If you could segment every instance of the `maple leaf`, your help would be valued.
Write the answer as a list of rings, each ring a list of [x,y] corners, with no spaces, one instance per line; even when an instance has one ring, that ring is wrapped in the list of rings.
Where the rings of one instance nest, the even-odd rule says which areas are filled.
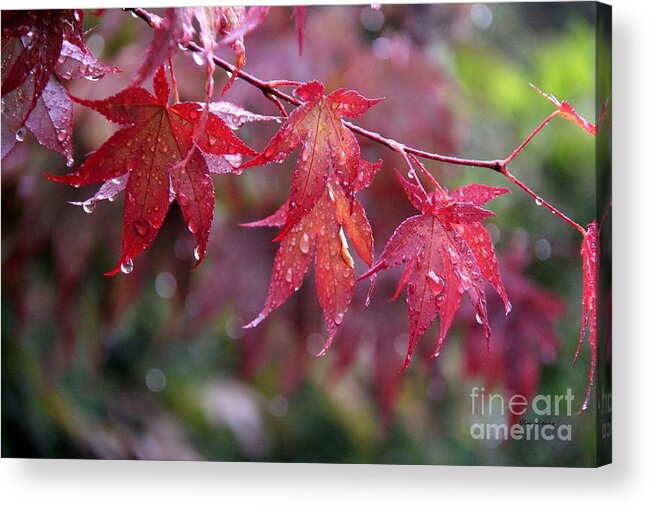
[[[542,91],[532,84],[530,84],[531,87],[556,107],[561,117],[577,125],[587,133],[593,136],[597,136],[598,126],[589,121],[577,113],[573,106],[568,101],[559,101],[557,98]]]
[[[585,336],[586,327],[589,331],[589,340],[591,352],[588,386],[581,410],[586,410],[590,401],[597,361],[598,319],[598,306],[599,272],[598,262],[599,254],[599,228],[596,220],[588,224],[581,248],[583,270],[582,326],[578,345],[574,357],[574,363],[576,361]]]
[[[52,11],[19,11],[2,16],[2,158],[12,151],[16,144],[24,139],[26,129],[30,130],[40,144],[65,156],[68,164],[72,166],[72,101],[61,81],[82,78],[96,80],[108,73],[120,72],[117,68],[111,67],[99,62],[83,43],[82,30],[83,13],[79,10],[56,10]]]
[[[116,268],[107,274],[112,275],[120,271],[131,272],[133,259],[148,247],[156,236],[167,213],[170,203],[176,199],[197,245],[195,255],[198,265],[204,255],[213,217],[214,205],[214,191],[210,173],[218,164],[210,158],[257,154],[239,139],[219,116],[202,109],[202,103],[184,102],[168,105],[170,91],[164,68],[160,66],[154,78],[154,95],[141,87],[130,87],[107,99],[96,101],[76,99],[79,103],[93,109],[112,121],[126,126],[110,137],[100,148],[93,152],[75,173],[62,176],[48,176],[53,180],[76,186],[105,182],[95,197],[83,203],[87,212],[98,199],[113,199],[122,188],[126,186],[126,200],[124,214],[122,255]]]
[[[383,99],[367,99],[354,90],[339,89],[326,96],[324,92],[324,85],[316,80],[297,86],[294,92],[295,96],[305,102],[290,114],[286,122],[272,138],[262,153],[239,168],[243,169],[272,162],[282,162],[300,144],[301,148],[291,185],[291,191],[288,203],[287,219],[284,228],[276,239],[280,240],[302,219],[310,212],[324,193],[329,177],[339,184],[347,196],[351,198],[358,179],[366,178],[357,140],[342,121],[342,117],[356,118]],[[331,177],[329,167],[333,168]]]
[[[431,357],[438,355],[460,305],[463,292],[467,293],[476,313],[476,320],[483,326],[487,345],[490,340],[490,330],[487,314],[484,280],[488,281],[500,295],[507,314],[511,307],[500,277],[494,249],[489,235],[480,221],[495,214],[479,206],[498,196],[510,191],[506,189],[474,184],[459,188],[450,193],[441,187],[428,195],[420,186],[406,180],[397,172],[400,181],[410,201],[422,214],[406,219],[396,230],[378,260],[360,279],[368,277],[382,270],[406,264],[394,297],[398,296],[406,284],[409,319],[409,344],[403,370],[408,366],[417,343],[436,317],[440,316],[440,329],[437,346]]]
[[[348,247],[347,235],[361,259],[370,267],[373,260],[373,234],[363,207],[356,198],[349,198],[338,181],[330,177],[326,184],[326,189],[311,210],[297,222],[287,228],[291,210],[290,197],[277,212],[265,219],[244,226],[285,226],[286,233],[280,244],[275,258],[270,286],[264,306],[258,317],[245,327],[255,327],[275,309],[282,305],[301,285],[314,257],[316,286],[319,303],[324,313],[327,327],[327,339],[320,356],[329,349],[351,301],[355,284],[354,263]],[[382,162],[374,164],[361,160],[363,178],[357,180],[353,190],[358,191],[369,185]]]
[[[470,312],[463,318],[464,340],[464,355],[465,371],[469,376],[482,376],[488,388],[501,383],[509,397],[518,394],[530,400],[534,395],[539,385],[541,365],[553,361],[556,357],[558,349],[558,341],[555,330],[555,325],[565,312],[565,304],[561,298],[528,279],[523,270],[530,264],[525,242],[515,242],[501,261],[501,274],[505,284],[509,287],[509,296],[513,304],[513,311],[507,316],[500,314],[499,309],[502,302],[495,293],[488,295],[487,306],[490,313],[496,315],[491,318],[491,351],[488,355],[483,345],[483,334],[474,323],[474,317]],[[515,424],[520,416],[510,412],[510,423]]]

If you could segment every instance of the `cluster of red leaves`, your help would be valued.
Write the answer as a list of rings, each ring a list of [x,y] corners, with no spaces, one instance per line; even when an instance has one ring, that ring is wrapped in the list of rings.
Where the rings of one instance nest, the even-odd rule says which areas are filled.
[[[207,90],[209,98],[212,94],[212,74],[215,69],[213,59],[218,47],[229,46],[235,54],[235,65],[236,71],[242,68],[246,61],[246,51],[243,38],[267,19],[271,7],[257,6],[248,7],[240,6],[218,6],[215,7],[166,8],[165,17],[151,16],[155,30],[153,38],[143,63],[135,76],[134,84],[138,84],[169,58],[173,56],[179,48],[186,48],[191,41],[198,46],[193,55],[198,64],[206,66],[208,81]],[[307,7],[295,7],[294,11],[299,41],[299,47],[302,51],[303,34],[307,11]],[[223,89],[222,94],[232,85],[237,73],[235,72]]]
[[[75,99],[80,103],[97,111],[111,121],[125,126],[89,156],[76,172],[63,176],[49,176],[53,180],[76,186],[104,182],[96,196],[82,203],[89,212],[97,200],[113,199],[121,189],[126,188],[122,254],[118,264],[109,274],[131,271],[133,259],[149,246],[158,233],[172,201],[177,200],[190,230],[196,240],[195,258],[198,264],[203,258],[212,222],[214,207],[214,191],[210,174],[222,172],[229,167],[233,157],[257,154],[239,139],[220,116],[196,102],[184,102],[168,105],[170,91],[164,68],[160,66],[154,78],[154,95],[140,87],[129,87],[116,95],[100,101]]]
[[[342,117],[356,118],[382,99],[368,99],[351,90],[339,89],[325,96],[323,84],[313,81],[297,87],[294,93],[304,103],[293,111],[283,126],[270,141],[262,153],[240,167],[243,169],[272,162],[282,162],[296,147],[301,146],[291,186],[290,196],[281,208],[269,218],[246,225],[253,226],[283,226],[282,230],[276,240],[281,242],[275,259],[271,283],[263,311],[248,325],[253,328],[300,287],[314,257],[318,298],[326,318],[328,334],[323,353],[329,348],[351,300],[355,283],[354,262],[348,249],[347,234],[361,259],[370,266],[373,259],[373,235],[365,213],[355,194],[370,185],[382,162],[372,164],[360,158],[360,150],[356,139],[342,122]]]
[[[438,355],[461,303],[462,295],[467,293],[475,310],[477,322],[483,326],[485,337],[488,345],[492,331],[489,326],[484,281],[488,281],[500,295],[507,314],[511,306],[500,277],[495,252],[489,235],[480,221],[495,214],[480,206],[509,190],[474,184],[459,188],[450,193],[442,188],[427,194],[421,186],[406,180],[398,174],[400,180],[411,204],[422,213],[407,219],[398,227],[387,244],[380,258],[362,278],[368,277],[379,271],[406,264],[395,295],[395,299],[406,285],[409,320],[409,345],[403,368],[408,366],[417,343],[436,318],[440,315],[440,329],[436,348],[432,356]]]
[[[95,81],[108,73],[115,73],[119,70],[99,62],[85,45],[83,38],[83,10],[59,10],[55,11],[3,11],[2,27],[2,158],[12,151],[16,144],[24,139],[26,129],[31,131],[40,144],[64,156],[69,166],[73,163],[72,144],[71,140],[73,121],[72,101],[61,81],[83,78]]]
[[[494,214],[480,206],[508,190],[473,184],[450,192],[441,187],[428,194],[421,186],[397,175],[410,201],[422,213],[403,222],[393,234],[379,260],[373,265],[373,233],[356,194],[370,185],[380,166],[361,159],[359,144],[341,118],[357,118],[382,99],[366,99],[354,90],[340,89],[326,96],[323,84],[314,81],[298,86],[293,95],[302,102],[259,155],[231,132],[245,122],[269,119],[227,103],[180,102],[169,106],[169,86],[162,64],[180,48],[193,44],[193,53],[212,76],[215,50],[227,45],[236,53],[236,70],[245,64],[244,36],[266,19],[270,7],[168,8],[164,18],[151,17],[156,33],[132,87],[101,101],[73,99],[125,127],[89,156],[76,173],[51,178],[74,186],[104,183],[95,196],[79,204],[90,212],[98,200],[112,200],[126,187],[122,254],[117,267],[108,274],[131,271],[133,259],[145,250],[158,234],[172,201],[176,200],[197,243],[195,254],[197,264],[203,259],[214,213],[214,190],[210,175],[280,161],[301,146],[288,200],[270,217],[247,226],[282,226],[268,294],[262,311],[248,326],[256,326],[300,287],[314,259],[317,295],[327,323],[327,339],[321,354],[327,352],[351,302],[355,284],[354,261],[348,246],[349,238],[358,256],[371,268],[362,278],[405,263],[405,268],[394,297],[406,286],[409,315],[409,345],[403,368],[407,367],[419,340],[439,315],[440,329],[434,356],[438,354],[461,304],[463,293],[468,294],[487,344],[491,338],[485,282],[492,284],[508,314],[511,308],[499,272],[492,242],[481,221]],[[118,70],[99,63],[83,43],[81,10],[9,13],[2,17],[2,157],[9,153],[29,128],[41,144],[64,155],[72,166],[72,100],[60,81],[84,77],[93,80]],[[589,401],[596,366],[598,287],[598,228],[595,221],[588,226],[581,249],[584,275],[583,321],[577,356],[588,326],[592,356],[584,410]],[[538,362],[522,343],[512,346],[501,340],[490,371],[505,370],[506,356],[522,357],[518,367],[503,377],[515,377],[508,389],[529,392],[538,373]],[[542,292],[514,274],[515,297],[526,316],[528,307],[540,311]],[[571,105],[544,94],[558,109],[558,114],[594,136],[598,127],[577,114]],[[546,295],[549,305],[546,319],[538,323],[539,341],[554,346],[551,322],[561,312],[554,299]],[[505,322],[503,336],[528,332],[535,319],[530,316]],[[307,8],[296,7],[294,13],[301,49]],[[153,95],[137,85],[156,68]],[[241,166],[241,155],[250,155],[254,158]],[[207,97],[212,94],[212,78],[208,77]],[[477,362],[469,361],[469,368],[479,372]],[[475,325],[469,335],[480,335]]]
[[[507,255],[501,258],[501,273],[505,284],[509,289],[509,297],[513,304],[513,310],[507,317],[499,312],[502,301],[494,294],[488,295],[487,304],[490,313],[495,315],[491,320],[492,334],[490,355],[482,345],[484,336],[475,324],[470,312],[462,318],[464,333],[464,352],[465,372],[471,376],[480,376],[485,380],[487,389],[497,385],[502,385],[510,397],[517,394],[529,399],[537,392],[540,379],[541,364],[549,363],[556,358],[558,343],[554,327],[565,311],[565,305],[557,295],[543,288],[531,281],[524,271],[530,261],[526,251],[526,245],[516,244],[511,246]],[[511,413],[511,424],[517,423],[517,416]]]

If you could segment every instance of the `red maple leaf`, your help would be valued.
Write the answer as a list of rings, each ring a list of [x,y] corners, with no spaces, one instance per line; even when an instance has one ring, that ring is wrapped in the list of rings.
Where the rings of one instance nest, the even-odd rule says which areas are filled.
[[[532,84],[530,84],[536,91],[556,107],[561,117],[577,125],[587,133],[593,136],[596,136],[598,131],[598,126],[581,116],[568,101],[559,101],[557,98],[542,91]],[[604,104],[604,112],[606,106]]]
[[[484,337],[470,314],[464,320],[464,348],[465,370],[468,375],[484,377],[487,388],[497,385],[502,385],[510,397],[519,394],[530,400],[539,386],[541,364],[552,362],[556,357],[558,346],[555,325],[565,311],[565,304],[556,294],[544,289],[532,281],[525,275],[524,270],[530,262],[525,245],[516,243],[509,249],[509,253],[501,260],[501,274],[505,283],[509,288],[509,296],[513,304],[513,311],[507,316],[500,314],[499,309],[502,303],[497,294],[490,294],[487,299],[487,306],[490,313],[496,315],[491,318],[491,350],[489,355],[482,345]],[[518,416],[511,413],[510,424],[516,424]]]
[[[450,193],[441,187],[428,195],[420,186],[406,180],[398,173],[399,178],[410,201],[422,213],[406,220],[396,229],[377,262],[360,278],[365,278],[381,270],[406,265],[394,297],[395,299],[407,284],[407,299],[409,318],[409,345],[403,368],[408,366],[417,343],[436,317],[440,315],[440,329],[437,346],[432,356],[437,356],[460,305],[463,292],[467,293],[475,310],[477,320],[482,326],[488,344],[491,332],[488,321],[484,285],[484,280],[488,281],[501,296],[507,313],[511,307],[500,277],[494,249],[489,236],[481,221],[495,213],[479,207],[497,196],[510,192],[506,189],[474,184],[459,188]]]
[[[114,96],[98,101],[74,99],[105,116],[109,120],[127,126],[117,132],[87,158],[77,172],[63,176],[48,176],[54,180],[77,186],[105,182],[95,199],[112,199],[121,188],[126,186],[122,255],[116,268],[107,274],[112,275],[119,271],[130,272],[134,258],[148,247],[156,236],[167,213],[170,204],[175,198],[198,245],[194,253],[198,264],[203,258],[212,222],[214,207],[214,189],[210,176],[210,172],[223,172],[223,157],[257,154],[234,135],[232,131],[218,115],[202,110],[202,103],[184,102],[168,105],[169,87],[164,68],[160,66],[154,78],[154,95],[141,87],[130,87]]]
[[[273,311],[285,302],[301,285],[314,257],[316,286],[319,303],[324,313],[327,326],[327,340],[319,356],[327,352],[348,308],[352,298],[355,283],[354,262],[348,247],[347,235],[361,259],[369,266],[373,263],[373,237],[371,228],[362,205],[354,197],[349,198],[338,181],[330,177],[322,195],[308,213],[291,226],[287,226],[291,212],[291,198],[273,215],[263,220],[243,225],[250,226],[285,226],[285,233],[275,257],[272,276],[266,300],[262,311],[247,327],[255,327]],[[356,192],[369,185],[382,162],[374,164],[361,160],[360,170],[363,177],[355,181],[352,191]]]
[[[2,34],[2,158],[12,151],[16,144],[24,139],[26,129],[31,131],[40,144],[67,157],[68,164],[72,166],[72,101],[61,81],[82,78],[96,80],[108,73],[119,72],[116,68],[105,65],[98,61],[85,45],[82,36],[83,11],[79,10],[52,10],[48,11],[23,11],[3,13]]]
[[[368,99],[353,90],[339,89],[326,96],[323,84],[316,80],[297,86],[294,95],[305,102],[292,112],[285,123],[269,142],[261,154],[239,168],[241,169],[273,162],[282,162],[297,146],[301,145],[301,149],[292,181],[285,226],[276,240],[280,240],[300,221],[310,212],[324,193],[329,178],[340,185],[346,195],[351,198],[358,181],[366,178],[357,140],[347,127],[342,123],[342,117],[356,118],[383,99]],[[334,170],[330,176],[330,167]]]
[[[599,228],[596,220],[588,224],[581,248],[583,272],[582,326],[578,345],[574,357],[575,363],[585,336],[586,328],[589,328],[589,340],[591,351],[591,356],[588,386],[581,410],[586,410],[589,404],[593,385],[597,359],[598,321],[598,306],[599,272],[598,262],[599,256]]]

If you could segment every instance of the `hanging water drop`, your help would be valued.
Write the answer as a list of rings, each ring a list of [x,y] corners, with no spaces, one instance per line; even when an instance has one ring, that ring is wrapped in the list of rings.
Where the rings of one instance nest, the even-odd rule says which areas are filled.
[[[204,64],[204,60],[202,56],[199,52],[193,52],[192,55],[193,58],[195,63],[199,66],[203,66]]]
[[[336,325],[341,325],[341,324],[343,320],[343,316],[344,316],[343,312],[340,312],[336,314],[334,318],[334,321]]]
[[[537,197],[535,199],[535,204],[539,206],[542,205],[543,202],[541,198]]]
[[[291,283],[292,279],[292,269],[290,268],[289,267],[286,273],[285,280],[289,283]]]
[[[61,129],[57,131],[57,138],[59,142],[64,142],[67,137],[68,133],[67,130],[63,129]]]
[[[127,274],[131,273],[133,270],[133,261],[130,259],[126,259],[126,261],[125,262],[121,264],[120,269],[122,273]]]
[[[95,210],[96,206],[96,202],[94,201],[89,201],[82,204],[82,208],[85,213],[90,214]]]
[[[480,324],[483,324],[483,320],[479,313],[476,313],[475,317],[477,322]]]
[[[193,255],[195,259],[195,260],[199,261],[201,257],[199,246],[197,246],[194,248]]]
[[[21,142],[24,140],[26,131],[24,127],[22,127],[18,129],[15,134],[16,141]]]
[[[304,232],[299,242],[299,247],[300,251],[304,254],[308,254],[309,253],[310,241],[307,232]]]

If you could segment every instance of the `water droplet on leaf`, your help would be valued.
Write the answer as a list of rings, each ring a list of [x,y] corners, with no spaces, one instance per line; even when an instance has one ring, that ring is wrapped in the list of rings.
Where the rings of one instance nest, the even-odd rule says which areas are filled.
[[[121,264],[120,269],[122,273],[127,274],[131,273],[133,270],[133,262],[131,259],[127,259],[124,263]]]

